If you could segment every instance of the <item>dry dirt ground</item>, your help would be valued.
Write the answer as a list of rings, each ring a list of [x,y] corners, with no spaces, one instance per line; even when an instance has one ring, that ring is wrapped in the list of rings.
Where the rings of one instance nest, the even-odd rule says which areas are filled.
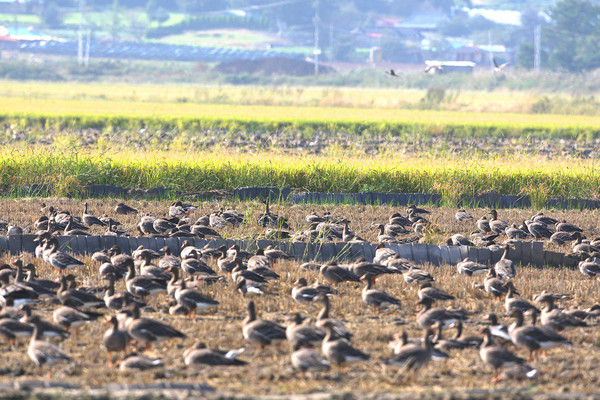
[[[598,392],[600,377],[597,368],[600,362],[600,334],[597,323],[565,333],[574,345],[550,350],[548,356],[531,364],[541,372],[534,381],[505,381],[494,384],[488,383],[493,371],[480,360],[478,350],[451,351],[451,359],[431,363],[417,374],[408,375],[396,367],[385,366],[383,361],[392,356],[388,343],[394,334],[404,330],[412,337],[423,335],[415,320],[420,308],[415,305],[418,288],[408,286],[399,274],[378,278],[377,286],[400,299],[401,309],[389,309],[378,314],[364,305],[360,296],[362,285],[340,284],[332,301],[332,316],[343,320],[354,334],[352,344],[372,356],[369,361],[353,364],[345,368],[303,377],[290,368],[290,349],[286,342],[280,349],[269,347],[263,351],[244,342],[241,332],[242,320],[245,316],[245,299],[234,290],[229,275],[226,281],[202,288],[202,292],[221,302],[216,311],[190,320],[182,316],[171,316],[166,311],[167,296],[160,295],[151,299],[152,312],[144,312],[144,316],[167,322],[187,334],[187,339],[168,341],[154,346],[147,354],[164,360],[164,367],[146,372],[124,372],[106,366],[106,351],[99,345],[107,326],[99,321],[88,324],[59,344],[73,359],[72,363],[38,369],[27,357],[27,340],[22,338],[14,348],[6,343],[0,344],[0,383],[41,379],[49,372],[51,381],[70,382],[86,389],[116,383],[139,384],[169,381],[207,384],[218,390],[254,396],[321,393],[352,393],[367,398],[384,398],[373,393],[430,397],[435,394],[445,398],[463,398],[463,394],[492,390],[518,392],[524,394]],[[578,271],[566,269],[535,269],[521,266],[514,281],[523,298],[529,299],[543,290],[572,294],[574,299],[560,303],[564,307],[586,308],[600,302],[599,281],[585,279]],[[463,307],[474,313],[465,324],[465,335],[475,334],[484,325],[482,314],[491,311],[498,313],[502,322],[509,323],[502,303],[492,301],[485,292],[473,288],[473,283],[483,278],[458,275],[454,266],[444,265],[438,267],[424,265],[436,280],[435,284],[455,296],[456,300],[440,305],[447,308]],[[310,282],[322,281],[317,271],[302,271],[296,261],[279,261],[273,265],[282,278],[269,284],[270,294],[255,299],[259,316],[285,325],[287,317],[296,312],[314,319],[319,310],[317,306],[296,304],[290,295],[293,282],[303,276]],[[276,204],[272,211],[288,216],[295,231],[305,227],[304,216],[311,209],[321,214],[326,211],[351,219],[351,228],[366,239],[374,241],[377,233],[369,227],[372,222],[384,222],[392,212],[401,210],[385,206],[293,206]],[[32,223],[39,215],[42,201],[78,215],[82,212],[81,202],[67,199],[12,199],[0,201],[0,215],[10,222],[33,230]],[[181,353],[197,339],[202,340],[214,348],[227,349],[246,347],[246,352],[239,357],[249,364],[239,367],[185,367]],[[223,236],[231,238],[251,237],[263,231],[255,224],[256,216],[263,211],[261,203],[202,203],[192,216],[197,217],[220,207],[234,207],[247,215],[248,224],[223,230]],[[431,222],[445,233],[430,236],[430,240],[440,242],[452,232],[468,233],[473,230],[473,222],[459,226],[453,219],[455,209],[431,208]],[[580,224],[590,238],[598,234],[599,211],[565,211],[547,210],[546,214]],[[99,286],[104,284],[97,271],[98,265],[87,256],[82,258],[86,266],[73,272],[83,286]],[[118,200],[90,200],[90,212],[96,215],[107,213],[114,217],[113,209]],[[142,201],[128,203],[142,210],[164,215],[170,203]],[[499,218],[512,222],[518,222],[532,215],[532,210],[500,210]],[[43,261],[33,260],[42,278],[58,277]],[[40,303],[36,312],[49,320],[55,305]],[[137,217],[120,218],[133,232]],[[488,210],[469,210],[477,218]],[[515,349],[520,356],[528,357],[524,349]],[[123,290],[125,283],[119,282],[116,290]],[[8,261],[8,255],[2,255],[0,263]],[[25,255],[26,263],[32,260],[31,255]],[[101,228],[94,228],[95,233],[100,234]],[[480,392],[484,399],[488,392]]]

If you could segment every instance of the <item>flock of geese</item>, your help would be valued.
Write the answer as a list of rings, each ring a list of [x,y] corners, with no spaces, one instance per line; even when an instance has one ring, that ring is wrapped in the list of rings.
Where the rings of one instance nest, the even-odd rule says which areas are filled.
[[[483,285],[473,284],[497,301],[503,301],[506,315],[514,320],[510,326],[502,325],[496,312],[484,313],[485,327],[475,335],[462,335],[466,320],[477,318],[474,313],[463,308],[448,309],[437,305],[457,297],[436,286],[436,277],[386,247],[386,243],[412,240],[429,227],[427,210],[412,205],[402,214],[394,213],[386,224],[373,224],[380,232],[374,260],[359,259],[347,264],[329,261],[324,264],[309,262],[297,266],[298,273],[317,271],[321,281],[310,284],[304,276],[296,280],[290,293],[276,293],[277,282],[285,279],[278,270],[278,263],[293,258],[281,250],[266,247],[251,254],[235,245],[229,248],[195,247],[185,240],[177,257],[166,247],[159,252],[141,247],[127,255],[117,246],[92,254],[94,273],[107,283],[101,287],[77,287],[85,263],[61,250],[56,235],[86,235],[91,225],[97,225],[119,235],[119,215],[140,213],[139,232],[145,235],[171,235],[195,237],[220,237],[219,230],[230,224],[255,223],[281,238],[287,232],[297,240],[336,239],[351,242],[364,240],[349,230],[349,220],[331,215],[307,214],[308,230],[293,235],[287,219],[266,209],[254,222],[234,210],[220,210],[195,221],[190,218],[196,207],[176,201],[159,219],[121,203],[115,209],[115,218],[93,216],[85,202],[81,217],[43,204],[44,215],[35,222],[38,246],[35,251],[36,262],[24,264],[24,257],[13,258],[9,265],[0,265],[0,293],[3,303],[0,319],[0,335],[16,347],[18,337],[30,337],[27,355],[39,367],[73,361],[58,343],[81,327],[103,317],[109,325],[102,339],[111,367],[114,363],[121,369],[142,370],[164,366],[162,360],[143,355],[155,343],[172,340],[185,340],[195,332],[184,333],[167,323],[142,315],[149,302],[167,304],[169,313],[197,320],[219,308],[219,302],[202,292],[207,285],[231,285],[248,310],[239,332],[246,342],[261,351],[274,344],[279,351],[282,342],[288,341],[291,347],[290,366],[304,374],[326,371],[335,366],[342,368],[351,363],[366,362],[371,358],[353,339],[353,334],[343,321],[334,317],[329,298],[337,296],[339,285],[363,286],[357,294],[372,312],[392,312],[403,305],[398,298],[376,286],[377,278],[385,275],[401,277],[407,285],[419,285],[417,304],[422,306],[412,322],[424,332],[422,338],[408,338],[406,333],[399,334],[390,342],[391,354],[383,363],[414,372],[435,360],[450,358],[453,352],[478,349],[481,360],[495,371],[490,381],[513,378],[524,379],[536,377],[539,357],[553,347],[573,345],[565,332],[574,328],[581,335],[600,314],[600,306],[591,304],[589,309],[566,309],[557,307],[556,303],[572,298],[569,294],[542,292],[531,301],[521,297],[513,279],[519,271],[507,256],[513,241],[543,237],[562,246],[573,241],[571,252],[581,259],[579,267],[582,274],[590,278],[600,274],[600,265],[595,258],[600,241],[586,241],[582,228],[538,213],[518,226],[499,219],[496,209],[476,221],[465,209],[456,212],[456,222],[477,228],[470,236],[457,234],[448,239],[448,244],[459,246],[471,245],[504,248],[504,255],[495,265],[485,265],[466,259],[456,265],[457,275],[485,276]],[[315,323],[308,323],[299,313],[291,314],[287,326],[259,317],[256,307],[262,296],[289,296],[298,304],[321,305]],[[244,349],[216,350],[199,341],[182,353],[185,365],[237,366],[247,364],[241,359]],[[44,262],[56,272],[42,280],[34,264]],[[53,305],[52,322],[47,320],[39,306]],[[444,339],[444,329],[456,328],[456,336]]]

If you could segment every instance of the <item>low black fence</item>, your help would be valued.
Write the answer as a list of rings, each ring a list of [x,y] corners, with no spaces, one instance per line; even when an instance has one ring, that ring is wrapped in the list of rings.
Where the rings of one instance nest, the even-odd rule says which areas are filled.
[[[127,254],[141,246],[150,249],[159,250],[166,246],[174,255],[179,255],[183,242],[187,240],[199,249],[207,245],[217,248],[223,245],[227,247],[237,244],[243,249],[252,252],[259,248],[265,248],[269,245],[286,252],[299,261],[319,261],[323,262],[331,260],[352,261],[362,257],[369,261],[374,259],[377,245],[369,243],[312,243],[284,241],[256,240],[252,241],[227,239],[206,239],[175,237],[96,236],[95,236],[57,236],[62,250],[78,255],[89,254],[117,245]],[[454,265],[466,258],[489,266],[501,259],[503,253],[502,249],[492,251],[488,248],[445,246],[417,243],[415,244],[386,244],[386,247],[396,252],[402,257],[413,261],[418,264],[430,263],[434,265],[447,264]],[[577,261],[560,252],[546,251],[541,241],[521,242],[513,244],[514,248],[508,252],[508,258],[523,265],[562,267],[560,266],[573,267],[577,265]],[[37,244],[35,235],[12,235],[8,236],[0,236],[0,249],[14,255],[25,253],[33,253]]]

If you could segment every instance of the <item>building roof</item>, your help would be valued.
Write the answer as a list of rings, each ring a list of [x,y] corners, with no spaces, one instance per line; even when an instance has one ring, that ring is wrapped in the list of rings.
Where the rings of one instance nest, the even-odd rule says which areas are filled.
[[[440,22],[447,18],[445,15],[440,13],[434,13],[426,14],[422,13],[414,14],[407,18],[394,24],[394,27],[402,29],[432,30],[436,29]]]

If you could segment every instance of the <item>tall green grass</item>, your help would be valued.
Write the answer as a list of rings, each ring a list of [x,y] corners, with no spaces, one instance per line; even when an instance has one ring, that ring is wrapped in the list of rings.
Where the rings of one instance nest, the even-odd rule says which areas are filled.
[[[592,161],[582,161],[575,165],[569,160],[546,160],[525,156],[493,159],[477,158],[449,158],[442,162],[437,158],[412,158],[400,160],[386,157],[381,158],[293,156],[264,153],[252,155],[231,154],[224,151],[206,153],[182,152],[122,152],[112,156],[108,153],[74,151],[14,150],[0,152],[0,186],[6,193],[15,186],[42,183],[49,185],[57,194],[73,193],[83,186],[91,184],[105,184],[141,188],[166,187],[176,192],[192,192],[257,185],[287,186],[299,191],[334,192],[362,192],[366,191],[387,192],[441,193],[449,202],[461,195],[477,195],[491,191],[503,194],[528,194],[540,196],[539,188],[544,187],[544,196],[564,198],[575,197],[592,198],[600,195],[600,165]]]

